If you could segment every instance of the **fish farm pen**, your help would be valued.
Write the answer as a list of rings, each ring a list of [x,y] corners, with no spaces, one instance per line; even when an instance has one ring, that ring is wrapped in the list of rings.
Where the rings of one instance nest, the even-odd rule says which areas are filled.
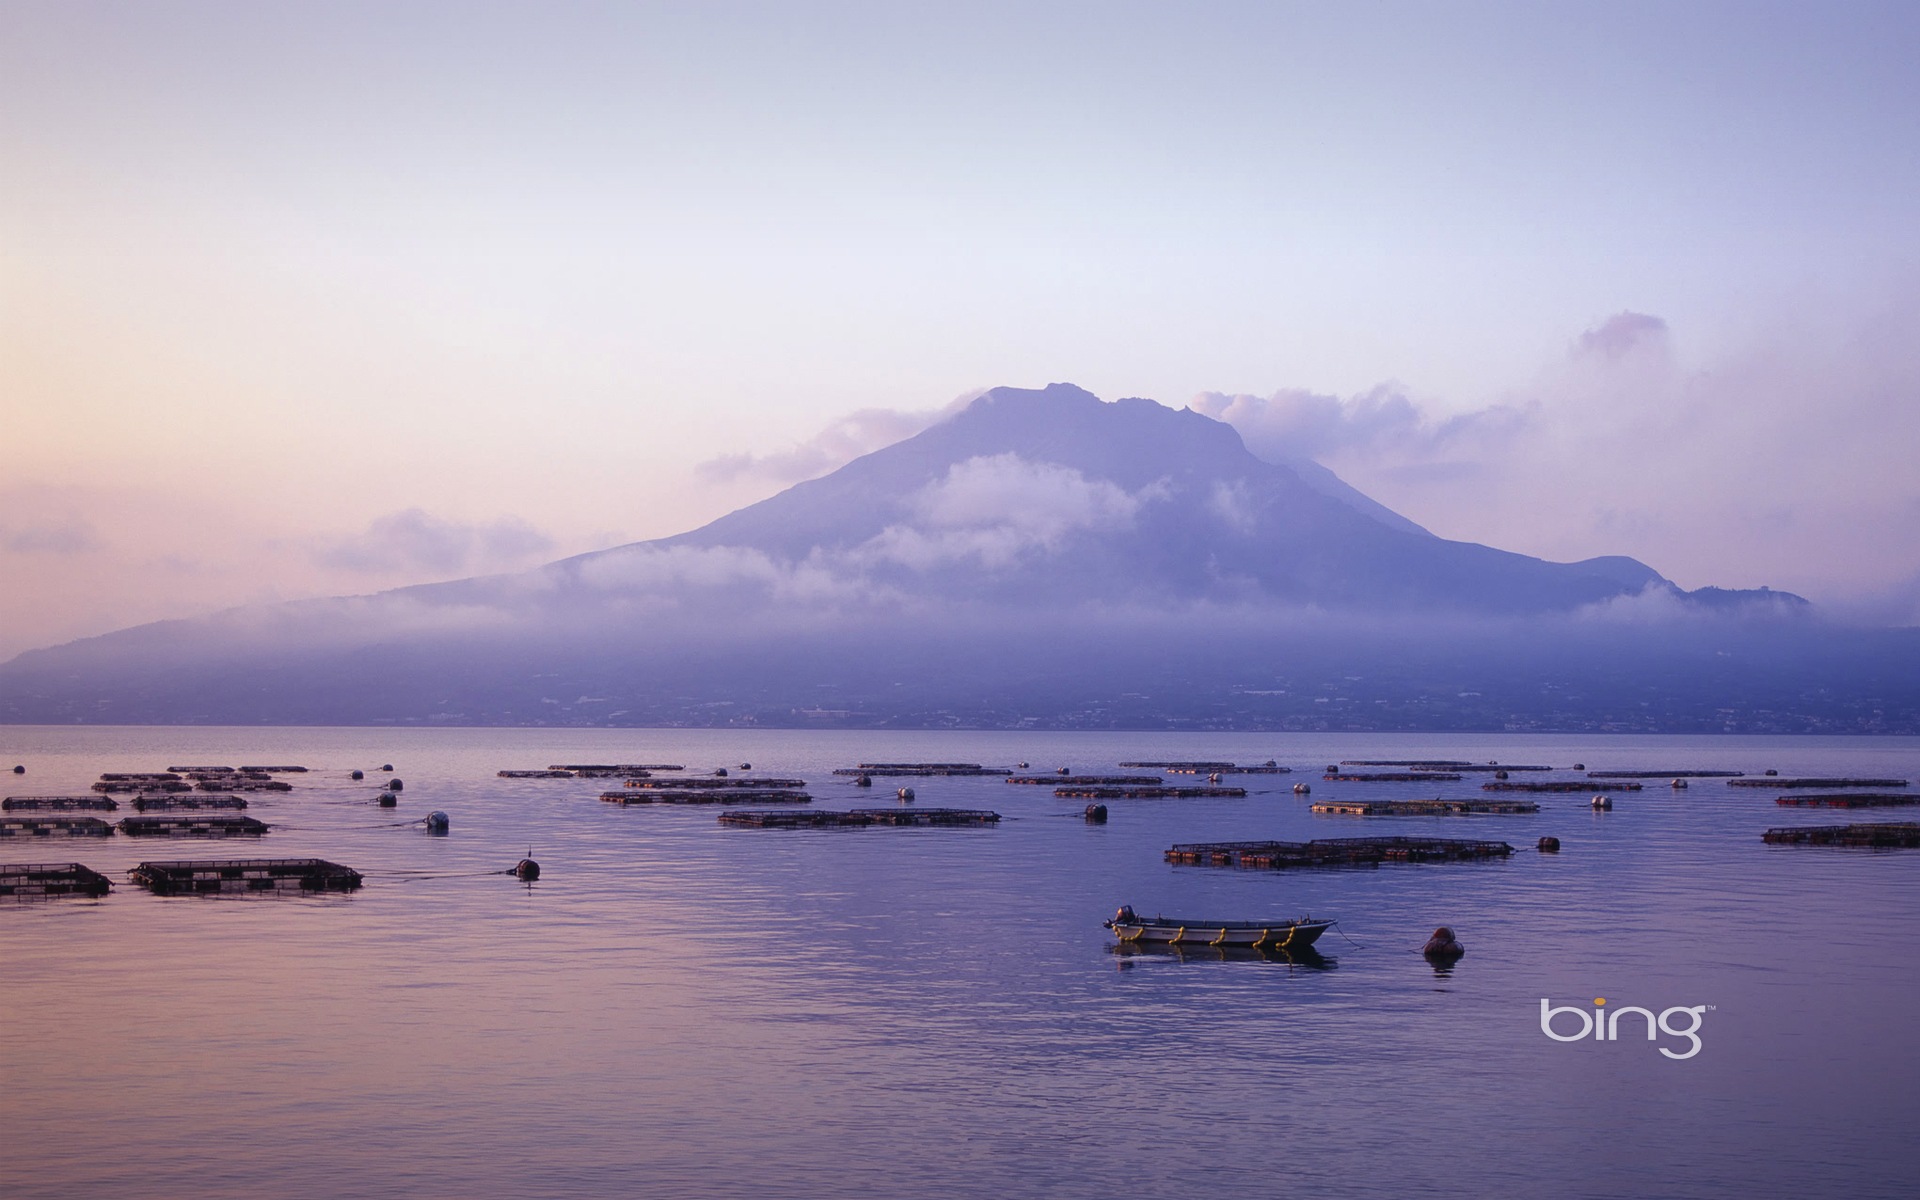
[[[1593,771],[1586,773],[1589,779],[1705,778],[1742,778],[1746,773],[1739,771],[1702,770],[1631,770],[1627,771]]]
[[[1327,814],[1370,816],[1482,815],[1513,815],[1538,813],[1538,804],[1526,801],[1452,800],[1435,799],[1403,801],[1330,801],[1314,803],[1310,808],[1314,813]]]
[[[1390,767],[1414,769],[1453,770],[1475,767],[1482,764],[1459,760],[1415,759],[1417,760],[1341,760],[1340,766],[1365,767]]]
[[[1912,793],[1829,793],[1803,796],[1781,796],[1776,798],[1775,804],[1785,806],[1828,807],[1852,808],[1857,807],[1883,807],[1906,806],[1920,804],[1920,794]]]
[[[200,781],[196,786],[198,790],[208,792],[261,792],[265,791],[288,792],[293,790],[292,785],[284,781],[272,780],[255,780],[228,776],[220,778]]]
[[[13,837],[103,837],[112,835],[115,826],[100,818],[94,817],[75,818],[0,818],[0,838]]]
[[[196,837],[261,836],[269,830],[267,823],[246,816],[169,815],[126,817],[119,822],[120,831],[129,836]]]
[[[1463,777],[1457,772],[1425,772],[1328,773],[1322,776],[1325,781],[1346,782],[1444,782],[1458,781]]]
[[[572,779],[576,777],[575,772],[563,770],[518,770],[504,769],[497,772],[497,776],[501,778],[520,779]]]
[[[1197,798],[1242,798],[1248,794],[1245,788],[1221,786],[1175,786],[1141,787],[1081,786],[1057,788],[1054,792],[1055,797],[1082,799],[1174,799]]]
[[[1907,787],[1910,781],[1904,779],[1820,778],[1742,777],[1728,780],[1729,786],[1788,789],[1862,787],[1864,788]]]
[[[12,796],[0,801],[0,810],[9,811],[116,811],[119,806],[117,801],[106,795]]]
[[[1385,862],[1434,862],[1480,860],[1511,855],[1513,848],[1505,842],[1401,837],[1322,839],[1306,842],[1259,841],[1177,844],[1164,853],[1169,863],[1258,869],[1280,869],[1310,867],[1372,866]]]
[[[1009,784],[1060,787],[1129,786],[1152,786],[1164,783],[1163,777],[1148,775],[1122,775],[1112,776],[1090,775],[1054,775],[1017,775],[1008,777],[1003,781]]]
[[[1269,763],[1262,765],[1227,765],[1205,766],[1186,765],[1170,766],[1164,769],[1169,773],[1182,774],[1292,774],[1292,768]]]
[[[1617,780],[1596,781],[1509,782],[1503,781],[1489,782],[1481,785],[1483,790],[1496,791],[1538,793],[1583,793],[1617,791],[1643,791],[1643,785],[1636,782]]]
[[[142,780],[106,780],[93,783],[89,789],[101,794],[156,792],[184,792],[193,790],[194,785],[184,780],[146,779]]]
[[[307,773],[309,769],[305,766],[293,765],[243,766],[238,769],[242,772],[267,773]]]
[[[643,777],[654,771],[677,772],[686,770],[682,764],[556,764],[548,766],[548,770],[570,772],[576,776],[585,778],[598,777],[627,776]]]
[[[1012,774],[1011,770],[985,767],[976,763],[868,763],[849,768],[836,768],[832,774],[845,776],[910,777],[961,776],[1004,776]]]
[[[843,812],[807,810],[761,810],[728,812],[719,815],[718,820],[723,825],[757,828],[784,829],[815,828],[860,828],[878,825],[902,827],[957,827],[990,825],[1001,821],[999,813],[983,810],[949,809],[862,809]]]
[[[108,877],[77,863],[51,863],[47,864],[0,864],[0,897],[29,898],[71,895],[105,896],[112,886]]]
[[[360,888],[364,876],[349,868],[320,858],[283,859],[201,860],[139,863],[128,872],[130,880],[158,894],[198,894],[243,892],[344,891]]]
[[[1215,771],[1230,769],[1235,765],[1231,762],[1195,761],[1129,761],[1118,763],[1119,767],[1133,769],[1157,769],[1182,772]]]
[[[245,810],[250,803],[238,795],[214,795],[186,794],[182,795],[138,796],[131,803],[135,811]]]
[[[813,798],[806,792],[766,789],[730,789],[647,790],[636,789],[601,793],[601,801],[626,805],[671,804],[683,805],[765,803],[811,803]]]
[[[674,779],[629,779],[624,786],[631,789],[650,790],[754,790],[771,791],[795,789],[806,786],[806,781],[797,779],[732,777],[734,778],[693,777]]]
[[[1348,760],[1341,763],[1341,767],[1400,767],[1420,773],[1448,772],[1465,773],[1546,772],[1556,769],[1545,765],[1523,764],[1473,763],[1432,760],[1380,761],[1374,760]]]
[[[1774,828],[1762,834],[1764,842],[1779,844],[1880,848],[1920,848],[1920,823],[1869,823],[1837,826]]]

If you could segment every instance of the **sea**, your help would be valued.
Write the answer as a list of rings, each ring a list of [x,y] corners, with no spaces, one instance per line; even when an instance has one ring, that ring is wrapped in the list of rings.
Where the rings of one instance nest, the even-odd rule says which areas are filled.
[[[1513,779],[1582,779],[1571,767],[1920,778],[1920,738],[507,729],[0,727],[0,773],[7,795],[83,793],[101,773],[206,764],[304,764],[291,792],[254,794],[249,812],[273,827],[258,840],[0,839],[0,862],[80,860],[116,881],[108,897],[0,901],[0,1197],[398,1197],[1910,1197],[1920,1193],[1920,852],[1767,845],[1768,827],[1920,819],[1915,810],[1780,808],[1771,789],[1651,779],[1597,813],[1585,793],[1536,795],[1538,814],[1428,817],[1314,815],[1317,799],[1484,798],[1482,773],[1444,784],[1326,782],[1326,766],[1356,759],[1442,759],[1554,766]],[[993,827],[783,830],[722,827],[715,806],[620,806],[599,800],[619,779],[506,780],[497,772],[579,762],[653,762],[805,779],[817,809],[913,804],[998,811]],[[863,762],[941,761],[1113,775],[1134,760],[1276,761],[1292,774],[1228,776],[1245,798],[1111,800],[1106,824],[1088,823],[1083,802],[991,777],[877,779],[870,791],[831,771]],[[1271,871],[1168,863],[1175,842],[1392,836],[1504,840],[1516,852],[1494,860]],[[339,895],[157,897],[126,880],[140,860],[319,856],[365,873],[362,889]],[[1336,919],[1314,954],[1121,949],[1103,923],[1121,905],[1185,919]],[[1541,1025],[1574,1039],[1601,1002],[1625,1013],[1613,1039],[1558,1040]],[[1451,967],[1419,952],[1443,924],[1467,949]],[[396,808],[374,802],[389,777],[404,780]],[[445,837],[418,824],[432,810],[449,816]],[[532,883],[510,873],[529,856],[542,868]]]

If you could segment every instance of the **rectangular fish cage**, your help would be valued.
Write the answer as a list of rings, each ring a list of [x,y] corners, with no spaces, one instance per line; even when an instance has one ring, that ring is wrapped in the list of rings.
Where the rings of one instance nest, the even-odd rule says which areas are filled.
[[[116,811],[119,803],[108,795],[92,795],[50,796],[12,796],[0,801],[0,810],[11,811]]]
[[[1920,805],[1920,793],[1831,793],[1799,796],[1791,795],[1776,797],[1775,804],[1785,806],[1830,807],[1852,808],[1857,807],[1886,807]]]
[[[98,817],[65,818],[38,817],[34,818],[0,818],[0,838],[21,837],[103,837],[112,835],[115,826]]]
[[[1617,780],[1580,781],[1520,782],[1489,782],[1481,785],[1483,790],[1502,792],[1550,793],[1587,793],[1643,790],[1643,785],[1636,782]]]
[[[220,766],[205,765],[201,766],[172,766],[167,768],[168,772],[181,774],[198,773],[235,773],[236,768],[229,766]]]
[[[1156,769],[1174,771],[1224,770],[1233,766],[1232,762],[1199,760],[1177,760],[1175,761],[1124,761],[1117,764],[1121,767],[1131,769]]]
[[[1844,788],[1852,787],[1875,788],[1908,787],[1909,781],[1905,779],[1879,779],[1835,777],[1829,778],[1810,778],[1750,777],[1728,779],[1729,786],[1763,788],[1776,788],[1784,790]]]
[[[581,777],[598,777],[624,775],[643,777],[654,771],[684,771],[685,767],[679,764],[555,764],[549,766],[549,770],[572,772]]]
[[[1534,814],[1540,810],[1537,803],[1526,801],[1470,800],[1448,800],[1436,799],[1403,801],[1325,801],[1312,804],[1311,811],[1321,814],[1372,816],[1492,815]]]
[[[183,775],[178,772],[169,771],[165,772],[116,772],[102,773],[98,779],[103,782],[178,781]]]
[[[126,817],[119,824],[121,832],[129,836],[172,837],[205,837],[260,836],[268,831],[268,825],[254,818],[245,816],[201,815],[175,815]]]
[[[140,812],[164,812],[222,810],[245,810],[248,806],[248,800],[236,795],[216,795],[185,794],[181,795],[139,796],[131,802],[134,809]]]
[[[1838,826],[1776,828],[1767,830],[1762,836],[1766,843],[1781,844],[1861,847],[1876,848],[1920,848],[1920,823],[1869,823]]]
[[[836,768],[832,773],[838,776],[899,777],[941,777],[1006,776],[1012,774],[1011,770],[985,767],[978,764],[936,763],[870,763],[848,768]]]
[[[631,779],[626,782],[625,787],[639,789],[680,790],[710,789],[719,790],[736,789],[783,790],[806,787],[806,781],[798,779],[737,777],[701,777],[666,779]]]
[[[1083,786],[1153,786],[1164,782],[1163,777],[1150,775],[1016,775],[1007,777],[1004,781],[1009,784],[1062,787]]]
[[[193,790],[194,785],[184,780],[175,781],[167,780],[121,780],[94,782],[89,789],[97,793],[108,794],[121,793],[125,794],[162,791],[169,792],[181,792]]]
[[[497,772],[497,776],[501,778],[520,779],[571,779],[575,777],[575,772],[563,770],[522,770],[504,769]]]
[[[1241,798],[1247,795],[1246,788],[1226,786],[1163,786],[1123,787],[1093,786],[1089,787],[1063,787],[1055,789],[1054,796],[1062,798],[1088,799],[1223,798]]]
[[[1618,779],[1713,778],[1738,778],[1744,776],[1745,772],[1726,770],[1632,770],[1628,771],[1589,771],[1586,776],[1591,779]]]
[[[253,766],[243,766],[238,769],[243,772],[266,773],[270,774],[285,773],[307,773],[309,768],[299,765],[257,765]]]
[[[293,790],[292,784],[283,781],[240,778],[229,776],[201,781],[196,785],[199,790],[209,792],[289,792]]]
[[[111,882],[107,877],[80,864],[71,862],[39,864],[0,864],[0,896],[21,899],[70,895],[105,896],[111,888]]]
[[[1322,776],[1325,781],[1346,782],[1449,782],[1461,780],[1461,775],[1455,772],[1363,772],[1357,773],[1341,772],[1327,773]]]
[[[364,876],[350,868],[324,860],[309,858],[281,859],[199,860],[138,863],[129,873],[130,880],[159,894],[215,894],[219,893],[348,891],[360,887]]]
[[[1183,765],[1164,768],[1170,773],[1179,774],[1292,774],[1292,768],[1273,764],[1258,765],[1196,766]]]
[[[1431,862],[1477,860],[1510,855],[1514,849],[1506,842],[1404,837],[1321,839],[1303,843],[1274,841],[1177,844],[1164,853],[1170,863],[1266,869],[1328,866],[1371,866],[1386,862]]]
[[[727,789],[651,790],[636,789],[601,793],[602,801],[624,805],[673,804],[684,805],[766,803],[811,803],[812,798],[808,793],[782,790],[731,790]]]
[[[721,824],[742,827],[786,829],[811,828],[858,828],[878,825],[897,826],[948,827],[992,825],[1000,820],[999,814],[983,810],[901,808],[897,809],[869,809],[838,812],[819,810],[753,810],[722,813],[718,819]]]

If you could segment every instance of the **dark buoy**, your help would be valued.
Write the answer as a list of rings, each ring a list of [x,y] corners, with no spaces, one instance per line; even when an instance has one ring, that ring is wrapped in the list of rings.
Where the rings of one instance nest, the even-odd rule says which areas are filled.
[[[738,767],[739,770],[748,771],[752,769],[750,762],[741,762]]]
[[[1597,811],[1610,810],[1613,808],[1613,802],[1608,796],[1602,795],[1595,795],[1590,802],[1592,808]]]
[[[350,779],[357,781],[364,779],[364,771],[357,769],[350,772]]]
[[[1271,768],[1278,766],[1277,761],[1273,759],[1265,760],[1264,766]]]
[[[1672,779],[1671,787],[1676,790],[1686,789],[1690,786],[1685,779],[1679,778]]]
[[[396,777],[387,781],[386,785],[387,789],[396,792],[403,790],[404,784],[402,779]]]
[[[449,832],[450,822],[448,815],[444,812],[436,810],[427,814],[423,821],[426,831],[433,834],[445,834]]]
[[[22,765],[15,765],[12,769],[13,773],[17,775],[22,775],[26,773],[26,768]]]
[[[384,772],[392,772],[395,768],[390,764],[383,764],[380,769]]]
[[[897,798],[903,802],[913,802],[915,799],[915,793],[913,787],[903,787],[897,790]]]
[[[524,882],[532,882],[539,878],[541,869],[538,863],[530,858],[523,858],[516,865],[513,871],[515,877]]]
[[[1062,766],[1056,769],[1056,774],[1064,776],[1071,774],[1070,768],[1066,766]]]
[[[1018,770],[1019,769],[1024,770],[1029,768],[1029,762],[1023,761],[1016,764]]]
[[[1778,775],[1778,771],[1775,769],[1768,769],[1763,772],[1765,776],[1773,777]]]
[[[1557,837],[1549,836],[1544,836],[1539,839],[1537,846],[1539,852],[1556,854],[1560,851],[1561,845],[1560,841]]]
[[[1085,819],[1088,823],[1097,824],[1107,823],[1109,815],[1107,805],[1095,803],[1087,805],[1084,812]]]
[[[391,808],[396,807],[398,798],[396,794],[390,791],[384,791],[379,795],[377,803],[381,806]]]
[[[1507,780],[1509,777],[1509,773],[1503,769],[1501,770],[1497,770],[1494,774],[1495,780]]]
[[[1575,771],[1583,771],[1587,769],[1584,763],[1574,763],[1571,769]]]
[[[715,777],[727,777],[729,773],[725,767],[715,769],[714,773]]]
[[[1215,772],[1209,774],[1209,784],[1220,784],[1222,781],[1221,773]]]
[[[866,774],[860,774],[855,781],[855,786],[862,787],[872,787],[872,780],[870,776]]]
[[[1336,764],[1329,764],[1326,768],[1324,773],[1329,775],[1338,774],[1340,770]]]
[[[1304,783],[1298,783],[1293,786],[1292,791],[1298,795],[1305,795],[1311,792],[1310,786]]]
[[[1438,959],[1448,959],[1457,958],[1465,953],[1464,946],[1459,942],[1451,929],[1447,927],[1438,927],[1423,948],[1423,954],[1429,958]]]

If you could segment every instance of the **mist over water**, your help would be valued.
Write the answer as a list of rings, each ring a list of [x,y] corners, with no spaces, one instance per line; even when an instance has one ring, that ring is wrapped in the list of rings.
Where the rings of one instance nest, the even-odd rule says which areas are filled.
[[[671,1194],[695,1196],[1658,1195],[1908,1195],[1905,1133],[1920,1110],[1909,1076],[1920,1042],[1910,1020],[1920,855],[1763,846],[1766,826],[1895,819],[1905,810],[1778,809],[1770,792],[1701,779],[1677,795],[1657,781],[1594,815],[1582,794],[1541,796],[1538,816],[1382,819],[1315,816],[1290,786],[1309,781],[1313,799],[1480,795],[1476,776],[1442,788],[1322,783],[1321,767],[1348,758],[1444,757],[1571,766],[1920,776],[1920,740],[478,730],[14,728],[5,732],[9,795],[81,791],[99,773],[191,762],[300,762],[317,769],[248,809],[277,827],[261,841],[73,840],[0,843],[6,861],[78,859],[116,878],[140,859],[321,855],[369,874],[358,894],[323,898],[157,898],[121,881],[108,899],[8,903],[0,913],[9,1050],[0,1064],[6,1195],[141,1194],[318,1196]],[[571,761],[662,761],[806,777],[818,809],[894,803],[885,780],[858,790],[828,772],[858,761],[940,760],[1098,771],[1134,758],[1280,760],[1294,775],[1240,777],[1247,799],[1114,801],[1109,825],[1087,826],[1076,802],[992,779],[912,779],[920,806],[991,807],[1007,818],[996,828],[766,832],[718,827],[714,807],[619,807],[598,801],[605,780],[498,780],[495,770]],[[1500,838],[1520,850],[1508,861],[1273,872],[1169,866],[1161,854],[1173,841],[1394,835]],[[1119,955],[1099,922],[1119,904],[1193,918],[1337,917],[1319,963],[1222,959],[1216,952]],[[1589,1008],[1598,996],[1655,1009],[1706,1003],[1700,1055],[1672,1062],[1642,1039],[1560,1045],[1539,1032],[1539,999]],[[1436,924],[1452,925],[1470,952],[1444,976],[1416,952]],[[507,868],[530,849],[545,870],[538,884],[470,873]],[[452,815],[448,838],[390,826],[436,808]],[[385,761],[406,781],[397,811],[372,804]],[[1563,839],[1558,857],[1531,849],[1548,832]]]

